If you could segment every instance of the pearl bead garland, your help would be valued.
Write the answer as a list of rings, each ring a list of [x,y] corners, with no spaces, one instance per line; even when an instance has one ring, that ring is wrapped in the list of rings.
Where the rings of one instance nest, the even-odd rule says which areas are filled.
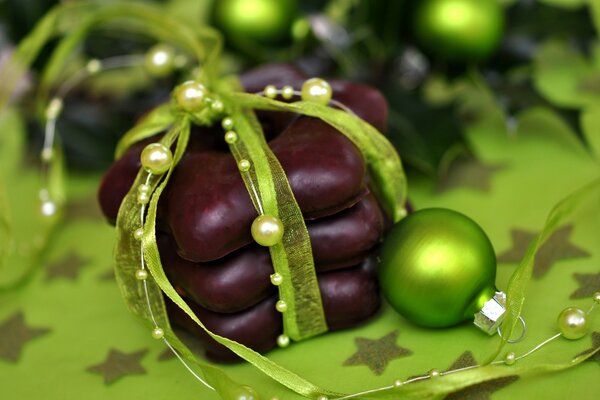
[[[152,337],[156,339],[160,339],[164,337],[164,330],[159,327],[155,327],[152,332]]]
[[[288,307],[286,302],[283,300],[279,300],[276,304],[276,310],[281,313],[286,312]]]
[[[288,336],[284,334],[282,334],[278,336],[277,341],[277,345],[282,348],[285,348],[289,346],[290,342],[290,340]]]
[[[273,273],[275,274],[270,275],[270,279],[271,283],[275,286],[278,286],[282,284],[283,283],[283,279],[282,275],[278,273]]]

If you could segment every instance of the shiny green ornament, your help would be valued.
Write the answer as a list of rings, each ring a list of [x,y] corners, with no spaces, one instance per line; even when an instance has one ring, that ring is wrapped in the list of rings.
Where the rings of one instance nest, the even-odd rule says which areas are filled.
[[[475,320],[475,324],[489,334],[494,334],[504,315],[505,295],[495,290],[496,257],[491,243],[482,228],[465,215],[448,209],[432,208],[414,212],[394,226],[384,242],[381,250],[380,281],[383,293],[392,307],[409,320],[419,325],[430,327],[448,327],[467,320]]]
[[[419,2],[415,12],[414,22],[415,35],[422,46],[438,57],[452,61],[464,61],[479,60],[487,57],[496,49],[502,37],[504,29],[504,13],[500,2],[496,0],[425,0]]]
[[[215,2],[213,14],[215,24],[231,42],[250,42],[262,44],[274,44],[286,41],[291,36],[291,27],[297,15],[297,0],[220,0]]]

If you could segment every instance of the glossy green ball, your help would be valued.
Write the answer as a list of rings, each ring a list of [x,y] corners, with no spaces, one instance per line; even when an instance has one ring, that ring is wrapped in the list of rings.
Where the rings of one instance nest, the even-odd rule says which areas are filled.
[[[494,296],[495,289],[496,259],[493,247],[485,233],[473,220],[462,214],[451,210],[439,208],[431,208],[414,212],[395,225],[389,233],[382,246],[379,273],[381,288],[390,305],[399,313],[416,324],[431,327],[448,327],[466,320],[472,320],[475,313],[480,310],[485,302]]]
[[[247,41],[264,44],[278,43],[287,40],[291,34],[291,27],[297,14],[297,0],[220,0],[215,2],[214,21],[217,27],[221,29],[226,36],[234,42],[239,41]]]
[[[495,0],[425,0],[419,2],[415,12],[414,25],[415,33],[420,44],[426,49],[441,58],[452,61],[461,61],[480,60],[490,55],[496,48],[502,37],[504,29],[504,13],[499,1]]]

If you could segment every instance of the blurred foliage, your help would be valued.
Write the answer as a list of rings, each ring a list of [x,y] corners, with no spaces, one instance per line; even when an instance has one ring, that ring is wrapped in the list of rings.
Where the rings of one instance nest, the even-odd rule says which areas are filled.
[[[409,167],[433,177],[443,174],[452,164],[453,160],[465,155],[478,156],[468,140],[468,133],[483,120],[491,119],[509,135],[519,131],[519,125],[530,110],[545,110],[540,114],[552,127],[560,123],[569,134],[591,152],[600,153],[599,123],[600,97],[600,45],[595,24],[600,20],[600,2],[588,0],[497,0],[504,8],[505,28],[501,44],[489,58],[476,62],[468,60],[444,61],[433,48],[427,51],[421,48],[415,36],[414,15],[421,2],[402,0],[314,0],[275,2],[268,0],[221,0],[221,7],[239,3],[260,3],[261,7],[277,7],[283,18],[290,18],[289,30],[280,31],[281,40],[262,40],[260,35],[253,37],[252,32],[231,29],[246,23],[244,14],[229,12],[219,13],[215,0],[145,0],[163,5],[166,13],[202,26],[208,24],[221,26],[226,40],[226,53],[223,59],[223,70],[238,72],[266,62],[290,62],[310,76],[338,77],[360,81],[379,87],[389,101],[390,113],[388,135]],[[139,70],[117,70],[104,77],[88,81],[68,98],[64,117],[58,123],[71,165],[101,168],[109,163],[116,140],[141,115],[154,104],[169,95],[169,90],[181,76],[156,82]],[[2,0],[0,4],[0,30],[5,32],[5,42],[17,42],[56,0]],[[128,54],[143,54],[152,44],[142,37],[124,36],[117,27],[98,31],[82,50],[86,59]],[[39,129],[32,142],[40,139]]]

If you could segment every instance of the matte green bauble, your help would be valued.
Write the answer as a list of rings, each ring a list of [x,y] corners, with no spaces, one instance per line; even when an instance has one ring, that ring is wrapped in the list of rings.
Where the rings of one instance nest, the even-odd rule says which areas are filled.
[[[425,0],[418,3],[415,13],[415,33],[421,45],[436,56],[451,61],[461,61],[478,60],[489,56],[496,48],[502,37],[504,28],[504,13],[499,1],[495,0]]]
[[[279,43],[289,39],[293,22],[297,14],[297,0],[219,0],[215,2],[214,16],[214,24],[222,30],[226,37],[235,43],[240,41],[267,44]]]
[[[451,210],[439,208],[422,209],[409,215],[394,226],[383,243],[381,254],[380,281],[383,293],[392,307],[399,313],[416,324],[431,327],[448,327],[466,320],[473,320],[474,314],[481,310],[486,302],[494,297],[495,290],[496,258],[492,244],[484,232],[473,220],[462,214]]]

